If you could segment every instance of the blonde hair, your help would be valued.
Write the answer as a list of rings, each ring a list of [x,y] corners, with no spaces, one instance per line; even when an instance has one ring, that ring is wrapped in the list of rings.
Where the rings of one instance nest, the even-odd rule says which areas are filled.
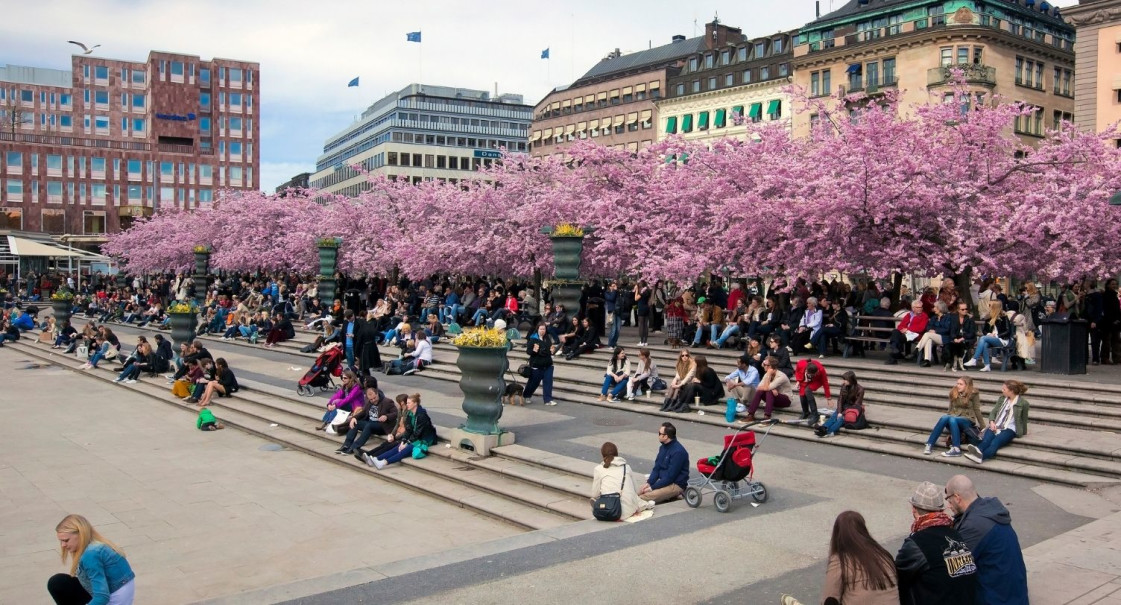
[[[958,388],[956,384],[952,388],[950,392],[950,399],[952,400],[957,397],[962,396],[970,397],[974,394],[979,392],[975,386],[972,377],[966,376],[962,376],[958,379],[965,383],[966,389],[964,393],[958,391]]]
[[[70,557],[70,576],[76,576],[80,560],[85,551],[91,543],[95,541],[104,544],[122,556],[126,555],[124,551],[113,543],[106,539],[97,532],[85,517],[75,514],[70,514],[63,518],[56,527],[56,533],[70,533],[79,535],[79,547],[74,553],[70,553],[64,546],[60,546],[61,562],[66,565],[68,557]]]
[[[995,326],[999,317],[1003,314],[1003,305],[1001,301],[997,300],[990,300],[988,303],[990,318],[988,322],[990,326]]]

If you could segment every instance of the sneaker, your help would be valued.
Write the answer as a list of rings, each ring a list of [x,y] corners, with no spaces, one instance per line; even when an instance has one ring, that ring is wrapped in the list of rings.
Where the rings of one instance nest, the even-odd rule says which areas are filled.
[[[410,368],[402,373],[403,376],[407,376],[410,375],[415,374],[417,370],[414,368]]]
[[[388,465],[385,461],[377,458],[373,458],[373,466],[379,470],[383,469]]]
[[[981,450],[974,445],[970,444],[965,446],[965,451],[963,452],[963,456],[976,463],[981,464],[983,459]]]
[[[978,365],[978,360],[975,358],[971,358],[971,359],[963,364],[961,364],[965,367],[974,367]]]
[[[635,395],[633,393],[626,395],[626,399],[629,401],[633,401],[635,399]]]
[[[991,365],[987,364],[978,371],[983,372],[990,372],[991,370]]]
[[[168,374],[163,377],[173,382],[175,374]]]
[[[926,444],[924,448],[923,453],[925,455],[931,455],[932,453],[932,445],[930,444]]]
[[[529,405],[533,403],[533,401],[532,397],[527,397],[529,398],[525,398],[525,405]]]
[[[137,380],[133,379],[130,379],[123,381],[127,384],[136,384],[137,382]]]
[[[369,466],[374,467],[375,465],[375,459],[367,453],[363,453],[362,456],[363,461]]]
[[[838,433],[827,432],[821,436],[823,437],[821,438],[831,438],[835,437]]]
[[[942,453],[942,457],[961,457],[962,453],[960,449],[956,447],[952,447],[947,451]]]
[[[116,383],[120,383],[124,382],[124,379],[119,377],[112,382]]]
[[[551,402],[545,402],[544,405],[549,406],[556,406],[558,402],[554,401],[549,401]]]

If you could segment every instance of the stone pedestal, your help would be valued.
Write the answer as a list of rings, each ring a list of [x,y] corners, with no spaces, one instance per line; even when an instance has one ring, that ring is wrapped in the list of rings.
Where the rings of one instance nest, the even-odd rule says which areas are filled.
[[[508,431],[504,431],[497,434],[484,434],[468,432],[459,427],[446,432],[445,436],[449,441],[454,449],[473,451],[476,455],[489,456],[492,448],[515,444],[515,433]]]

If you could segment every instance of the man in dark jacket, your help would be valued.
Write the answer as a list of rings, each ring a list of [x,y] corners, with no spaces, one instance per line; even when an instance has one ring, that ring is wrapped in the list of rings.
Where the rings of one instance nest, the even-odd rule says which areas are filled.
[[[973,554],[977,567],[978,584],[975,602],[982,605],[1025,605],[1029,602],[1026,569],[1017,535],[1011,525],[1010,513],[996,497],[980,498],[971,480],[963,475],[956,475],[949,480],[945,488],[947,506],[955,515],[954,525]]]
[[[352,453],[359,461],[364,461],[364,453],[361,449],[373,434],[387,435],[396,428],[398,417],[398,409],[396,403],[385,395],[378,387],[378,380],[372,376],[368,376],[363,379],[365,394],[365,403],[361,409],[348,420],[349,428],[344,443],[336,452],[342,454]]]
[[[660,503],[671,501],[679,497],[687,486],[689,475],[689,457],[687,451],[676,439],[676,430],[673,424],[666,422],[659,427],[658,437],[661,444],[653,468],[646,482],[639,490],[639,496],[644,500]]]
[[[977,580],[977,566],[969,549],[961,535],[953,527],[953,522],[943,511],[944,504],[943,489],[930,482],[923,482],[915,490],[910,499],[914,520],[911,527],[911,533],[904,541],[895,559],[898,574],[901,605],[939,605],[943,604],[974,605]]]

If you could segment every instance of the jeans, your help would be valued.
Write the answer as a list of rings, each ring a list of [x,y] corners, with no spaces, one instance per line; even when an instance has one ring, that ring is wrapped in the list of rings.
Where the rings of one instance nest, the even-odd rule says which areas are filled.
[[[843,427],[844,421],[843,415],[838,412],[834,412],[822,425],[828,434],[835,434]]]
[[[944,430],[948,428],[950,433],[953,448],[960,448],[961,442],[960,436],[962,429],[969,427],[971,423],[967,418],[957,416],[943,415],[936,423],[926,443],[929,446],[933,446]]]
[[[544,403],[550,403],[552,400],[552,393],[554,366],[551,365],[545,368],[530,368],[530,375],[523,389],[523,398],[530,399],[540,384],[543,388],[543,399]]]
[[[360,420],[356,422],[355,427],[349,429],[342,447],[344,448],[356,450],[364,446],[370,437],[374,434],[383,435],[387,434],[386,429],[376,420]]]
[[[989,352],[990,347],[1001,347],[1005,345],[999,338],[989,335],[985,335],[979,339],[974,355],[974,359],[981,359],[985,365],[989,365],[991,360],[991,356]]]
[[[629,380],[626,376],[621,380],[617,382],[610,376],[605,376],[601,391],[601,395],[606,396],[610,390],[612,398],[619,398],[621,394],[625,392]]]
[[[812,335],[810,341],[817,349],[820,355],[826,355],[828,346],[830,339],[838,337],[842,335],[842,329],[836,326],[822,326],[817,332]]]
[[[347,367],[352,369],[356,367],[355,364],[355,354],[354,347],[352,342],[347,342],[345,349],[345,355]]]
[[[710,337],[710,342],[717,340],[721,326],[712,323],[709,327],[711,332]],[[704,326],[698,324],[693,342],[695,344],[700,344],[701,342],[704,329]]]
[[[613,320],[609,328],[607,347],[612,348],[617,346],[619,335],[621,329],[622,321],[621,313],[618,311],[612,312]]]
[[[449,305],[444,307],[441,319],[442,323],[449,323],[457,322],[459,314],[463,312],[464,308],[462,305]]]
[[[395,442],[393,448],[375,457],[389,464],[397,462],[412,455],[413,444],[406,444],[403,450],[399,449],[400,444]]]
[[[89,364],[93,366],[93,367],[97,367],[97,365],[104,357],[107,352],[107,348],[103,348],[97,350],[89,360]]]
[[[724,330],[715,341],[715,347],[719,349],[723,347],[724,343],[732,336],[739,334],[740,330],[738,324],[732,324],[727,327]]]
[[[636,319],[639,335],[639,342],[646,343],[649,336],[650,327],[649,316],[637,316]]]
[[[995,457],[997,450],[1011,442],[1016,436],[1015,430],[1003,430],[997,433],[987,429],[978,447],[982,453],[982,460],[987,460]]]
[[[482,320],[487,317],[487,313],[485,309],[480,307],[473,315],[471,321],[475,326],[479,325]]]
[[[128,380],[130,379],[135,380],[139,378],[142,369],[139,363],[135,362],[131,362],[121,372],[118,377],[118,381]]]
[[[257,326],[239,326],[239,331],[242,336],[248,338],[252,337],[257,331]]]
[[[225,338],[235,338],[240,332],[240,326],[234,325],[226,330],[223,336]]]

